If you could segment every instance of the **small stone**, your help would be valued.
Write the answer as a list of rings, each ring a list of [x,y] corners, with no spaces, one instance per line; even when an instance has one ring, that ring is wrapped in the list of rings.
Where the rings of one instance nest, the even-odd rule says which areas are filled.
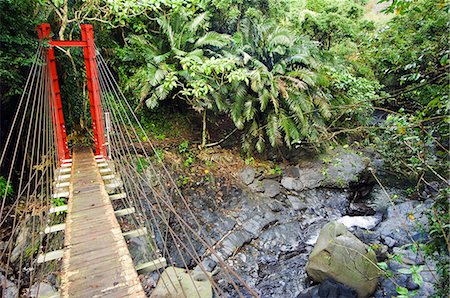
[[[303,202],[298,198],[297,197],[288,195],[287,197],[292,206],[293,209],[296,210],[302,210],[307,208],[307,207],[306,203]]]
[[[388,236],[384,237],[383,238],[384,242],[388,247],[392,247],[396,245],[395,244],[398,242],[396,240]]]
[[[243,183],[247,185],[251,184],[254,181],[255,177],[255,170],[254,168],[249,166],[245,166],[240,173],[240,177]]]
[[[270,197],[274,197],[280,193],[280,184],[276,180],[270,179],[264,179],[263,182],[264,194]]]
[[[282,186],[287,189],[290,190],[300,191],[304,188],[302,182],[299,180],[295,178],[289,177],[283,177],[281,181]]]

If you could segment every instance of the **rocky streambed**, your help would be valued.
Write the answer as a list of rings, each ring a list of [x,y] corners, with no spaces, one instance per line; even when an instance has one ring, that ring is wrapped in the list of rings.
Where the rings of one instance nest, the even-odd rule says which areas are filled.
[[[417,291],[417,297],[427,297],[433,293],[433,283],[435,279],[435,267],[432,261],[424,259],[423,254],[411,247],[411,238],[418,242],[425,241],[427,236],[416,227],[427,225],[426,212],[431,205],[433,192],[426,201],[407,200],[396,188],[382,188],[374,182],[370,173],[370,160],[359,153],[342,149],[319,159],[304,161],[299,164],[282,168],[281,172],[269,174],[256,167],[246,166],[238,174],[240,182],[226,184],[219,178],[213,183],[199,184],[183,191],[185,196],[201,224],[210,237],[218,253],[262,297],[357,297],[359,290],[336,282],[343,273],[338,271],[327,273],[328,278],[319,285],[310,278],[306,271],[308,260],[317,242],[321,229],[330,222],[341,225],[362,242],[366,251],[372,251],[376,258],[375,262],[386,262],[386,267],[381,263],[381,269],[392,271],[392,278],[376,277],[376,291],[371,295],[375,297],[388,297],[397,296],[396,287],[400,286]],[[227,283],[220,270],[216,270],[215,258],[207,254],[204,246],[198,243],[197,253],[203,256],[203,264],[214,276],[220,287],[233,296],[233,288]],[[423,285],[419,287],[408,274],[400,273],[413,265],[422,266]],[[172,247],[173,262],[178,263],[176,247]],[[373,281],[368,279],[359,286],[367,289]],[[151,285],[155,283],[150,274],[145,282]],[[344,266],[339,270],[349,270]],[[191,267],[195,266],[191,258]],[[184,256],[188,261],[190,256]]]

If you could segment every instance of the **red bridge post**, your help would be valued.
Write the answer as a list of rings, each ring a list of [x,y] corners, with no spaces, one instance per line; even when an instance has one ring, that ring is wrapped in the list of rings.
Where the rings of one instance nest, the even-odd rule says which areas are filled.
[[[59,163],[61,163],[63,159],[69,159],[70,155],[68,146],[61,99],[58,77],[56,66],[56,61],[53,46],[46,49],[47,55],[47,66],[48,64],[47,75],[51,85],[51,89],[49,93],[49,98],[50,106],[54,128],[55,139]],[[41,24],[38,28],[38,36],[40,40],[48,39],[51,42],[50,31],[50,24]]]
[[[96,56],[95,51],[93,27],[91,24],[82,24],[81,27],[82,41],[86,41],[87,45],[83,47],[85,64],[86,66],[87,84],[90,101],[90,107],[94,136],[94,140],[96,151],[96,155],[102,155],[107,159],[104,129],[104,125],[102,115],[101,98],[98,77],[98,71],[95,56]]]

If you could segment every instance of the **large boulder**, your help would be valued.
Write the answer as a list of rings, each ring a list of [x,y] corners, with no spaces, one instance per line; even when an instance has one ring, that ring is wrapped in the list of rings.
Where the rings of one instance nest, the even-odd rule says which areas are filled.
[[[191,273],[187,273],[183,268],[167,267],[161,275],[156,287],[153,291],[151,295],[152,298],[183,298],[185,297],[212,298],[213,294],[211,285],[209,281],[209,277],[201,271],[192,271]]]
[[[343,224],[336,222],[330,222],[324,226],[320,232],[319,237],[313,250],[309,258],[306,270],[309,276],[316,282],[321,282],[327,279],[332,279],[352,288],[357,292],[359,297],[367,297],[375,291],[378,283],[379,270],[376,266],[377,261],[375,253],[356,237],[346,229]]]
[[[369,159],[362,155],[360,155],[351,150],[339,149],[333,152],[332,152],[326,157],[323,158],[330,162],[321,170],[324,175],[324,179],[321,184],[322,186],[342,188],[348,188],[351,184],[360,183],[367,179],[367,168],[369,164]]]

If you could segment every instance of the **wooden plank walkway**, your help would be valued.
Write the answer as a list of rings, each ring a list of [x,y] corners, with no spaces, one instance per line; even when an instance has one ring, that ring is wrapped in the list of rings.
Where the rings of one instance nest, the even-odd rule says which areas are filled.
[[[116,218],[93,154],[88,148],[74,149],[72,160],[72,173],[68,206],[68,212],[66,222],[65,245],[62,268],[62,280],[61,293],[62,297],[146,297],[139,280],[119,225]]]

